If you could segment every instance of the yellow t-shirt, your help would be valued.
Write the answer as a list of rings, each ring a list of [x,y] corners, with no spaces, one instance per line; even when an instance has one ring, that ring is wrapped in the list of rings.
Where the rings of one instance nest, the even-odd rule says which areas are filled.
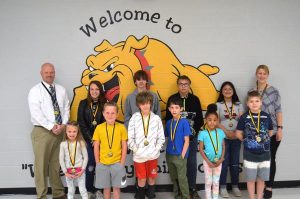
[[[121,161],[122,149],[122,141],[127,141],[128,137],[126,129],[124,125],[117,122],[115,122],[115,124],[114,137],[113,134],[114,125],[110,125],[105,122],[103,123],[98,125],[95,130],[93,137],[93,140],[98,141],[99,141],[100,149],[100,154],[99,152],[100,158],[100,163],[105,164],[107,165],[116,163]],[[108,155],[112,152],[111,157]],[[106,129],[106,124],[107,126],[107,132]],[[110,148],[111,145],[111,150]]]

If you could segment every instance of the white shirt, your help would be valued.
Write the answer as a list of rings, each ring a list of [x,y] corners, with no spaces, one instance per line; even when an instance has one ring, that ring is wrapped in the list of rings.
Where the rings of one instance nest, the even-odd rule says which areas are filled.
[[[47,129],[51,130],[55,124],[55,118],[53,106],[51,97],[50,95],[41,83],[39,83],[32,88],[29,93],[28,98],[29,107],[31,115],[31,120],[34,126],[35,125],[42,126]],[[69,100],[65,88],[57,84],[53,84],[55,88],[57,100],[59,107],[62,119],[62,123],[65,124],[68,122],[70,113]],[[50,92],[50,85],[43,81],[44,84]]]
[[[67,172],[67,168],[78,167],[80,167],[85,170],[88,162],[88,155],[86,147],[84,142],[78,142],[77,145],[76,151],[75,162],[74,167],[72,164],[70,158],[70,154],[68,148],[68,143],[67,141],[63,141],[60,145],[60,147],[59,160],[62,171],[65,173]],[[75,144],[74,142],[73,144]],[[75,146],[74,147],[75,149]]]
[[[128,143],[129,149],[133,150],[133,160],[136,162],[145,162],[149,160],[157,159],[160,155],[160,151],[165,141],[164,132],[162,122],[159,116],[154,114],[152,111],[150,115],[147,139],[145,137],[144,132],[144,128],[142,118],[140,112],[135,112],[129,121],[128,132]],[[143,145],[146,139],[149,144],[147,146]]]

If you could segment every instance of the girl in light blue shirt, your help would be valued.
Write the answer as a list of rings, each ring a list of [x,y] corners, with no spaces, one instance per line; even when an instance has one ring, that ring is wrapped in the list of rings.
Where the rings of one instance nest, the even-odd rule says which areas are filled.
[[[219,195],[219,181],[222,167],[222,163],[224,159],[225,147],[225,141],[224,143],[225,134],[222,129],[217,128],[218,121],[217,106],[214,104],[210,104],[207,109],[208,109],[206,113],[205,118],[207,126],[206,130],[201,131],[198,137],[199,145],[199,150],[201,155],[203,159],[203,165],[205,177],[205,188],[206,198],[209,199],[213,198],[214,199],[218,199]]]

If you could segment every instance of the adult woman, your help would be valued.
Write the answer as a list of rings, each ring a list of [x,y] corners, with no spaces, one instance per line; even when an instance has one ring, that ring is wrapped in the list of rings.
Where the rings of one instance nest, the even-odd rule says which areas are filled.
[[[94,185],[95,166],[95,162],[93,148],[93,141],[92,139],[96,126],[104,121],[102,113],[103,106],[106,101],[101,83],[97,81],[92,81],[89,85],[88,91],[87,98],[81,101],[79,105],[78,112],[78,122],[82,133],[87,145],[88,157],[88,163],[86,171],[86,186],[89,196],[96,192]],[[99,192],[95,194],[101,194]]]
[[[239,179],[239,159],[240,155],[241,141],[235,137],[235,132],[237,124],[239,118],[243,113],[243,108],[240,102],[235,89],[234,85],[230,82],[227,81],[222,84],[220,91],[221,91],[219,97],[217,101],[217,112],[219,116],[220,121],[219,126],[226,134],[225,143],[226,148],[225,149],[225,155],[224,160],[222,164],[222,169],[220,179],[220,193],[221,197],[227,198],[229,197],[226,186],[227,172],[229,166],[230,170],[231,181],[233,193],[235,196],[240,197],[241,193],[238,187]]]
[[[256,88],[260,93],[262,97],[262,110],[270,114],[272,120],[273,126],[273,135],[271,138],[271,142],[270,149],[271,155],[270,176],[269,181],[266,182],[264,193],[264,198],[272,198],[272,189],[274,181],[276,170],[276,163],[275,159],[277,150],[280,144],[282,137],[282,128],[283,130],[282,121],[281,98],[278,89],[268,84],[269,70],[268,66],[264,65],[259,65],[256,70],[256,75],[257,83]]]

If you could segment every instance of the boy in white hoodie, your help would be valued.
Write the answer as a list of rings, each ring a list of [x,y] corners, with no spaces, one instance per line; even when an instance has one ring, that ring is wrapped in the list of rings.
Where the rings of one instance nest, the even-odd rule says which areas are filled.
[[[153,103],[153,96],[147,91],[143,91],[138,94],[136,98],[136,104],[140,111],[133,114],[129,122],[128,129],[128,144],[129,148],[133,151],[133,158],[136,176],[138,179],[138,192],[137,194],[139,199],[145,199],[145,186],[147,180],[148,186],[148,198],[153,199],[155,192],[155,179],[157,176],[157,168],[158,158],[160,155],[160,151],[165,141],[164,132],[162,122],[159,116],[151,112],[151,107]]]

